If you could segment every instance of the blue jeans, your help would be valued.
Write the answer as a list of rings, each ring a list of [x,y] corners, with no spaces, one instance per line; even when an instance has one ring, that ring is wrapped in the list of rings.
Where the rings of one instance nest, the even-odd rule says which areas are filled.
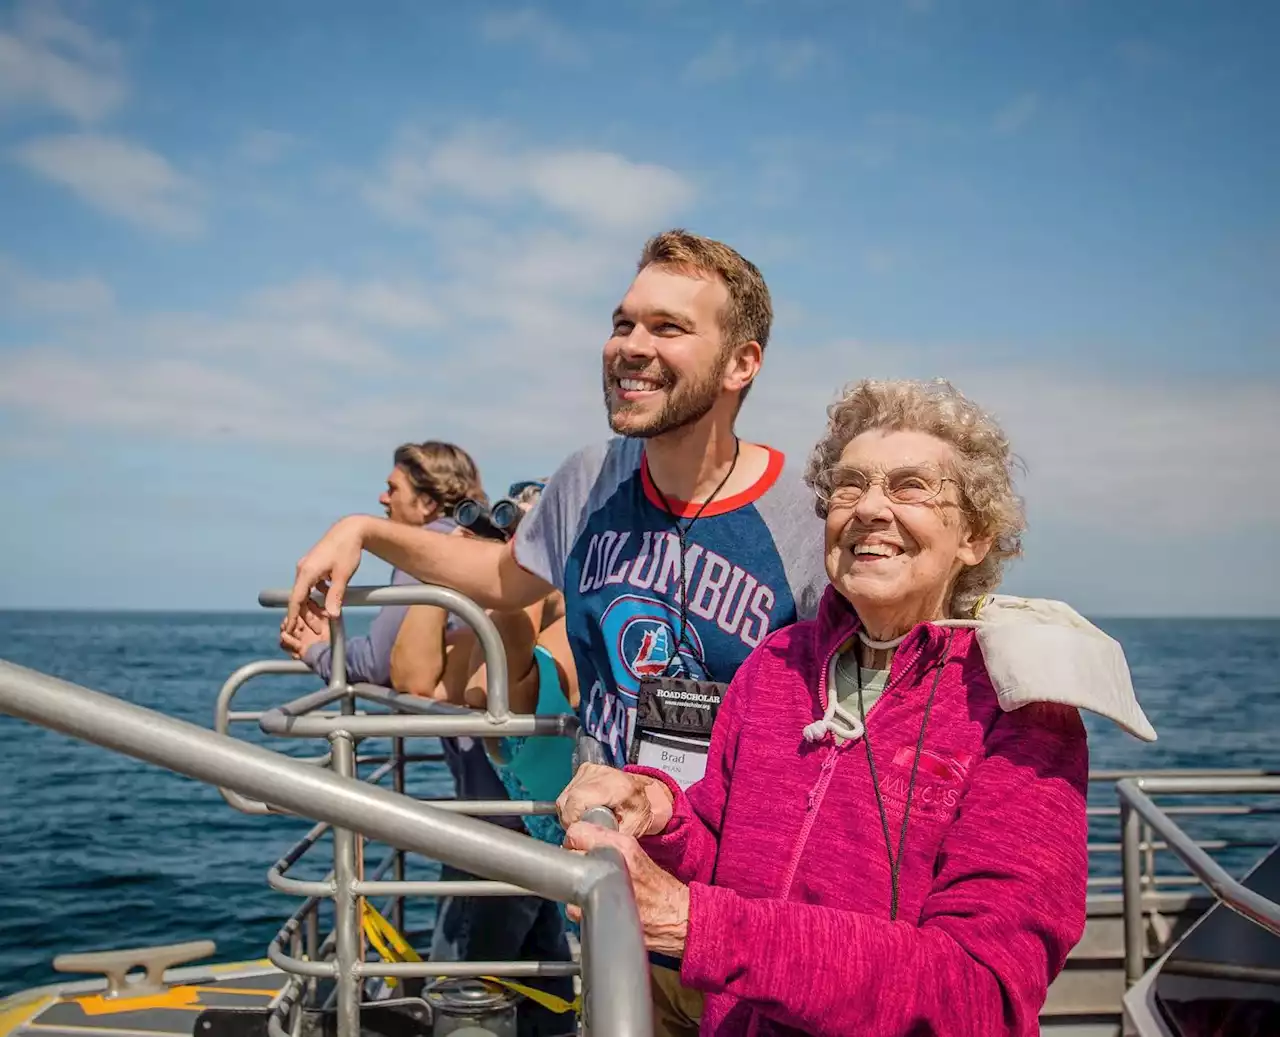
[[[454,897],[443,899],[433,934],[430,960],[473,961],[516,960],[571,961],[571,956],[559,904],[536,897]],[[518,1009],[518,1032],[521,1037],[556,1037],[577,1032],[574,1013],[557,1014],[529,1000],[522,1000]],[[572,977],[518,979],[521,984],[538,988],[569,1001],[574,1000]],[[471,878],[466,874],[446,865],[441,873],[444,879]]]

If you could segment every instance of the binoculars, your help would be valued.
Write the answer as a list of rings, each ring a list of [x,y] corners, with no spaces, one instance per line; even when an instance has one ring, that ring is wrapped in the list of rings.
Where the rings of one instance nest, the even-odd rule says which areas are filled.
[[[452,516],[457,523],[477,535],[485,538],[506,541],[512,537],[524,513],[516,502],[508,498],[502,498],[490,506],[471,498],[464,498],[454,505]]]

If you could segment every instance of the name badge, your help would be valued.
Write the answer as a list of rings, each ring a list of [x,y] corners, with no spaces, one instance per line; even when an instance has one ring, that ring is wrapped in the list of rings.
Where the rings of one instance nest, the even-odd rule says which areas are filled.
[[[711,732],[727,684],[683,678],[660,678],[641,681],[627,762],[662,770],[685,789],[705,775]]]
[[[696,739],[680,739],[650,733],[637,743],[634,762],[640,765],[654,768],[662,771],[674,779],[681,788],[687,788],[705,775],[708,752],[708,742]]]

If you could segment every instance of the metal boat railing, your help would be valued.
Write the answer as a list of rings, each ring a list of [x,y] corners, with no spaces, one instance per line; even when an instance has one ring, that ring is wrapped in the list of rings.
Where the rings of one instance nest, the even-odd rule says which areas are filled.
[[[361,738],[392,738],[389,757],[350,757],[350,773],[355,778],[363,761],[382,763],[365,781],[375,783],[392,774],[396,791],[404,792],[406,763],[444,759],[438,754],[408,755],[404,748],[406,737],[490,737],[509,735],[536,737],[576,737],[580,731],[576,715],[520,715],[511,713],[507,700],[506,660],[499,635],[485,611],[458,593],[435,585],[348,588],[343,606],[436,605],[457,614],[475,630],[486,658],[487,709],[473,710],[400,694],[371,684],[346,684],[345,660],[346,636],[343,619],[330,620],[331,672],[328,687],[262,712],[233,711],[234,695],[251,679],[273,673],[296,673],[298,665],[267,661],[242,666],[224,685],[216,705],[215,728],[226,733],[235,722],[256,722],[262,733],[283,738],[327,738],[332,753],[308,761],[346,772],[346,759]],[[286,988],[280,1004],[285,1015],[316,995],[317,963],[336,953],[340,933],[350,925],[351,911],[337,910],[333,931],[322,938],[319,923],[320,905],[334,897],[340,874],[351,872],[349,891],[358,905],[363,898],[388,897],[380,910],[400,932],[405,929],[405,899],[412,897],[537,895],[537,891],[512,883],[482,880],[406,881],[405,849],[393,846],[366,878],[364,846],[358,837],[351,846],[343,833],[333,831],[333,868],[323,881],[297,880],[287,873],[331,830],[322,824],[313,829],[269,870],[268,881],[275,890],[308,897],[271,942],[267,955],[277,966],[303,980]],[[387,977],[501,977],[572,976],[581,971],[574,962],[388,962],[366,965],[363,975]],[[554,814],[555,804],[504,800],[424,799],[438,809],[484,817]],[[249,813],[277,812],[277,806],[245,799],[223,789],[229,803]],[[287,591],[269,589],[259,595],[259,604],[276,609],[287,604]],[[359,959],[365,958],[357,907],[355,925]],[[578,752],[595,759],[599,750],[587,739]],[[342,712],[323,712],[336,703]],[[339,748],[348,736],[352,749]],[[370,705],[384,712],[368,713]]]
[[[1151,797],[1155,795],[1200,796],[1241,795],[1280,795],[1280,776],[1234,776],[1144,776],[1124,778],[1117,783],[1122,844],[1126,987],[1137,983],[1146,969],[1147,946],[1145,917],[1152,888],[1144,872],[1143,861],[1153,841],[1151,832],[1161,840],[1159,847],[1173,853],[1218,902],[1269,931],[1280,936],[1280,906],[1237,882],[1207,851],[1204,841],[1193,840],[1174,818],[1177,807],[1159,807]]]
[[[1043,1033],[1119,1037],[1125,982],[1125,899],[1123,894],[1122,839],[1117,783],[1128,778],[1179,776],[1198,780],[1273,777],[1280,775],[1247,769],[1115,770],[1099,768],[1091,773],[1089,792],[1089,865],[1087,917],[1084,935],[1070,953],[1064,970],[1054,981],[1040,1015]],[[1163,805],[1205,853],[1211,855],[1229,874],[1242,875],[1280,839],[1280,798],[1189,796],[1166,800]],[[1136,855],[1141,897],[1140,925],[1148,963],[1160,956],[1213,905],[1213,898],[1157,832],[1139,818]]]
[[[1169,778],[1193,782],[1261,778],[1280,778],[1280,773],[1259,769],[1229,768],[1184,768],[1176,769],[1097,769],[1090,772],[1090,839],[1088,847],[1091,869],[1087,887],[1095,901],[1123,895],[1121,805],[1117,785],[1126,780],[1154,781]],[[1250,851],[1262,851],[1274,846],[1280,821],[1263,831],[1253,819],[1280,817],[1280,801],[1270,802],[1221,802],[1183,803],[1165,806],[1164,813],[1196,827],[1212,823],[1216,830],[1214,838],[1196,837],[1195,842],[1200,849],[1220,856],[1230,868],[1246,863]],[[1201,892],[1202,884],[1147,822],[1141,820],[1138,835],[1140,881],[1144,891],[1183,894]],[[1233,831],[1221,832],[1225,821]]]
[[[297,673],[300,664],[267,660],[242,666],[224,684],[216,704],[215,729],[227,733],[236,722],[254,722],[265,735],[281,738],[326,738],[332,751],[306,760],[358,778],[361,763],[381,764],[363,780],[374,784],[392,775],[395,791],[405,792],[407,763],[442,761],[441,754],[406,754],[406,737],[493,737],[505,735],[578,738],[580,725],[575,715],[513,715],[507,700],[506,660],[499,635],[486,612],[469,599],[441,586],[348,587],[343,606],[432,605],[454,612],[475,630],[486,659],[487,709],[475,710],[406,695],[372,684],[346,682],[346,630],[342,618],[330,620],[331,672],[327,687],[263,711],[234,711],[234,697],[248,681],[267,675]],[[333,932],[320,933],[320,906],[337,895],[340,874],[352,874],[348,889],[357,906],[365,898],[386,897],[379,909],[402,934],[405,929],[406,898],[457,896],[503,897],[537,895],[537,891],[512,883],[479,879],[406,881],[405,849],[392,846],[367,877],[364,872],[367,846],[319,824],[285,854],[268,873],[268,882],[275,890],[307,898],[276,935],[267,950],[270,961],[299,979],[284,991],[277,1037],[290,1028],[289,1014],[316,999],[316,981],[328,977],[316,965],[337,953],[339,935],[351,925],[352,911],[343,903],[335,914]],[[579,975],[578,963],[555,961],[371,962],[362,972],[367,977],[543,977]],[[484,817],[554,815],[555,803],[512,800],[462,800],[422,799],[438,809]],[[332,835],[333,868],[322,881],[299,880],[288,874],[325,835]],[[391,753],[385,757],[354,757],[354,749],[362,738],[391,738]],[[279,806],[247,800],[224,788],[223,795],[235,807],[250,813],[278,812]],[[269,589],[259,594],[259,603],[270,609],[287,605],[288,591]],[[359,905],[353,915],[358,958],[364,959]],[[600,749],[584,738],[577,754],[597,759]]]
[[[275,1000],[269,1026],[272,1037],[296,1037],[301,1028],[301,1008],[316,999],[319,981],[332,981],[340,1037],[357,1037],[364,980],[375,977],[546,976],[582,974],[584,1023],[594,1035],[651,1033],[647,961],[629,883],[616,853],[572,854],[467,815],[553,814],[555,804],[512,801],[416,800],[404,795],[406,763],[441,760],[438,754],[409,755],[404,750],[405,737],[577,736],[576,716],[513,715],[508,707],[506,661],[499,634],[486,613],[472,601],[443,587],[349,587],[346,605],[430,604],[454,611],[475,630],[486,657],[488,706],[482,711],[450,707],[369,685],[346,683],[344,624],[331,620],[332,671],[328,687],[263,712],[234,711],[236,691],[258,676],[306,672],[305,664],[272,660],[252,663],[233,673],[218,696],[214,733],[0,660],[0,710],[217,785],[230,804],[248,813],[291,813],[320,821],[269,870],[271,887],[307,898],[270,943],[267,957],[293,977]],[[392,923],[403,931],[405,897],[454,895],[506,896],[534,894],[583,908],[581,967],[572,962],[393,962],[365,960],[360,914],[364,898],[389,897]],[[311,758],[290,757],[228,737],[232,723],[255,722],[265,734],[290,738],[326,738],[330,752]],[[417,853],[485,878],[453,881],[406,881],[405,852]],[[321,881],[296,880],[288,872],[328,834],[333,846],[333,870]],[[391,738],[390,754],[357,757],[356,747],[362,738]],[[387,844],[389,852],[365,875],[363,838]],[[333,930],[320,935],[320,908],[333,901]],[[265,607],[282,607],[287,593],[267,590],[258,598]],[[584,739],[578,755],[594,759],[599,749]],[[376,765],[363,781],[357,780],[360,765]],[[391,776],[391,790],[378,785]]]

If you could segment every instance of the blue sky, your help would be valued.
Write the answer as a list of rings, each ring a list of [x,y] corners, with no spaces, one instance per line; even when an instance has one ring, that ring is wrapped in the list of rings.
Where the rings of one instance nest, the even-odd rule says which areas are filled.
[[[476,454],[490,490],[551,469],[573,447],[607,434],[598,392],[599,350],[644,238],[681,224],[731,242],[765,269],[778,312],[762,378],[743,412],[742,431],[802,459],[823,427],[823,409],[842,384],[862,376],[948,377],[1003,419],[1026,463],[1031,535],[1006,589],[1066,599],[1094,614],[1280,614],[1280,70],[1269,51],[1280,30],[1280,8],[1268,3],[890,0],[881,3],[624,1],[611,4],[97,3],[0,3],[0,487],[0,606],[252,608],[257,588],[287,582],[297,558],[339,514],[373,509],[394,446],[407,439],[452,438]]]

